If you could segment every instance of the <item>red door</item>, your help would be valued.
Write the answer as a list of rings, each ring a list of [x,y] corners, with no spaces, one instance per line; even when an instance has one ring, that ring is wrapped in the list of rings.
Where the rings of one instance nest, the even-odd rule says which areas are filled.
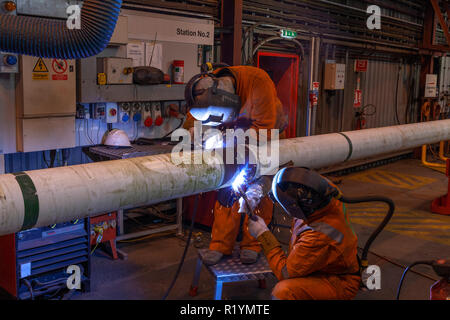
[[[299,63],[299,56],[294,54],[287,54],[271,52],[258,51],[257,56],[257,67],[258,67],[266,71],[274,82],[277,90],[278,96],[282,103],[286,114],[289,118],[289,124],[286,133],[286,138],[291,138],[296,137],[297,104],[298,98],[298,85]]]

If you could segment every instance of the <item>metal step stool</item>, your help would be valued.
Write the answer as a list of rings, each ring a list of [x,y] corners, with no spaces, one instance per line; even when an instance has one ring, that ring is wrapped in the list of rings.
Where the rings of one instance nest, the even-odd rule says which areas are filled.
[[[266,287],[265,278],[269,275],[273,274],[264,255],[260,255],[256,263],[248,265],[241,263],[239,256],[239,249],[234,249],[232,256],[224,256],[218,264],[211,266],[204,265],[215,279],[215,300],[221,300],[222,296],[222,288],[224,283],[245,281],[252,280],[257,280],[260,288],[265,289]],[[190,296],[196,296],[197,294],[200,275],[203,263],[203,256],[207,251],[207,249],[200,249],[198,252],[198,258],[193,280],[189,293]]]

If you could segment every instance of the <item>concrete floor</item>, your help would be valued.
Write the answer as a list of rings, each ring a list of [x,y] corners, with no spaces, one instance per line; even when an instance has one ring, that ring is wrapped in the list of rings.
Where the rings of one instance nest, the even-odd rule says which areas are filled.
[[[356,300],[395,299],[397,288],[403,269],[395,264],[406,266],[414,261],[450,257],[450,216],[441,216],[430,213],[430,202],[435,198],[447,193],[447,179],[444,174],[421,166],[420,161],[411,158],[362,172],[340,177],[331,177],[347,196],[382,195],[390,197],[395,201],[397,207],[396,214],[388,226],[373,243],[369,257],[369,263],[381,266],[381,291],[359,291]],[[184,240],[173,236],[165,236],[133,243],[121,243],[117,246],[128,254],[128,259],[114,261],[97,249],[92,258],[92,272],[91,293],[76,293],[69,299],[161,299],[172,280],[184,249]],[[197,297],[193,298],[187,294],[192,280],[197,257],[196,248],[190,247],[181,273],[168,299],[213,299],[214,285],[212,276],[203,268]],[[347,208],[361,248],[387,209],[379,204],[370,205],[348,205]],[[410,272],[406,278],[402,291],[401,299],[429,299],[429,287],[435,282],[423,275],[438,279],[430,267],[418,266],[413,269],[424,274],[420,275]],[[277,281],[271,277],[267,282],[267,289],[258,289],[256,281],[224,284],[223,298],[229,300],[252,299],[270,299],[271,289]],[[203,230],[203,246],[207,246],[209,234]],[[279,236],[286,238],[282,230]]]

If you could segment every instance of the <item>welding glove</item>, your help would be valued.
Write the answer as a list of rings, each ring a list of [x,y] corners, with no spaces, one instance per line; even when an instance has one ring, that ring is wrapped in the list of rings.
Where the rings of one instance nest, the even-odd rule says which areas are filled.
[[[256,221],[251,219],[248,219],[248,229],[251,235],[256,239],[265,232],[269,230],[264,220],[260,217],[255,215],[256,219],[257,217]]]
[[[259,204],[261,199],[264,195],[262,186],[259,184],[255,183],[255,184],[250,185],[245,194],[247,198],[248,202],[248,204],[251,208],[251,210],[255,210],[256,208]],[[246,203],[243,197],[242,199],[242,196],[239,200],[239,209],[238,213],[242,214],[243,213],[249,213],[249,211]]]

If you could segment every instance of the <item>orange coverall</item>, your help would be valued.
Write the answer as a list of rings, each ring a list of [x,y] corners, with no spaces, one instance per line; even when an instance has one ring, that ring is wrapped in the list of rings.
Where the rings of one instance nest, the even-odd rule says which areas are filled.
[[[329,299],[334,300],[352,299],[358,291],[361,279],[359,275],[359,264],[357,258],[357,238],[354,234],[343,212],[343,203],[333,198],[328,206],[310,215],[306,222],[300,219],[294,219],[292,229],[292,236],[289,248],[289,255],[286,256],[279,243],[271,232],[267,231],[258,237],[271,268],[279,281],[272,291],[272,295],[275,299],[286,300],[302,300],[306,299],[323,300]]]
[[[268,129],[268,139],[270,139],[270,129],[280,129],[280,139],[286,137],[282,131],[287,126],[287,120],[284,114],[283,106],[277,96],[275,85],[269,76],[264,70],[250,66],[233,66],[219,69],[213,72],[218,76],[232,76],[235,81],[236,94],[240,96],[241,100],[241,109],[238,117],[245,117],[252,120],[252,128],[258,132],[258,129]],[[212,229],[212,239],[210,243],[210,250],[219,251],[226,255],[231,255],[239,230],[241,216],[238,212],[239,208],[239,203],[235,202],[231,208],[226,208],[216,201],[214,208],[214,221]],[[247,249],[260,252],[261,248],[257,240],[250,235],[247,227],[248,217],[246,217],[242,229],[243,235],[241,245],[241,249]],[[257,208],[261,217],[268,224],[272,220],[273,203],[268,197],[264,197]],[[193,127],[195,120],[189,112],[183,128],[187,129]]]

